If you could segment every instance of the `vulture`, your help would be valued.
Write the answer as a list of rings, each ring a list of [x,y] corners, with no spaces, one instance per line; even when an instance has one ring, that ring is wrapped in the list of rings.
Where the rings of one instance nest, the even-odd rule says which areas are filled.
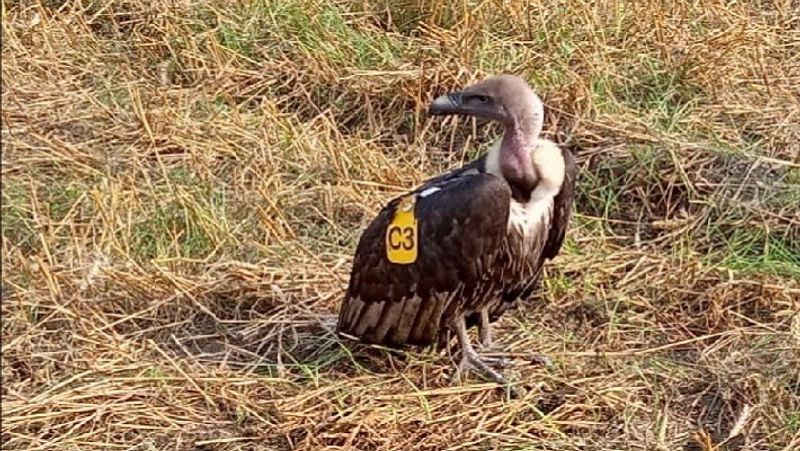
[[[573,154],[541,136],[544,112],[542,101],[528,83],[518,76],[500,75],[485,79],[460,91],[447,93],[435,99],[429,107],[429,115],[465,115],[498,122],[505,132],[483,156],[461,167],[428,180],[412,191],[391,200],[363,231],[356,248],[348,286],[339,310],[336,331],[338,335],[366,343],[398,348],[408,345],[426,346],[436,343],[449,331],[457,337],[462,355],[455,374],[472,369],[494,382],[505,383],[504,375],[491,366],[499,361],[477,353],[468,336],[468,327],[477,326],[480,344],[484,347],[492,346],[490,324],[518,300],[527,298],[534,289],[545,261],[554,258],[561,248],[570,218],[577,168]]]

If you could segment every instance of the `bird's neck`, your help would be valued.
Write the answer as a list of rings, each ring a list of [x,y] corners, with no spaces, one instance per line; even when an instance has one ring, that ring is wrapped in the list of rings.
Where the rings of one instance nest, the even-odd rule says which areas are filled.
[[[507,126],[498,151],[499,171],[511,187],[515,199],[526,202],[530,199],[531,194],[536,187],[539,178],[532,160],[532,150],[536,147],[539,134],[535,127],[524,124],[514,124]]]

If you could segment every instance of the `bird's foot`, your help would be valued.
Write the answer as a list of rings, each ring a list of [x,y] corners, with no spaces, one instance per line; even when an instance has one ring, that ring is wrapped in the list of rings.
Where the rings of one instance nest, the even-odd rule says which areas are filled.
[[[488,326],[481,328],[479,335],[479,341],[481,349],[486,353],[481,357],[486,363],[497,366],[501,368],[506,368],[511,366],[511,360],[502,356],[491,356],[485,354],[502,354],[504,351],[501,346],[495,344],[492,339]]]
[[[466,331],[465,319],[462,315],[453,319],[451,326],[458,336],[460,346],[462,353],[462,357],[453,375],[453,379],[460,382],[462,374],[470,370],[475,370],[479,375],[504,387],[507,396],[517,398],[523,395],[517,388],[512,386],[503,374],[490,366],[490,362],[501,366],[509,364],[507,360],[502,358],[481,357],[470,344]],[[491,344],[491,336],[489,332],[489,327],[482,327],[480,335],[482,344]],[[483,326],[488,326],[488,323],[486,311],[481,313]]]
[[[464,352],[455,374],[458,379],[469,370],[473,370],[483,377],[494,382],[505,385],[508,382],[504,375],[491,366],[490,364],[497,364],[501,367],[503,363],[507,363],[507,359],[502,358],[482,357],[472,349],[469,349]]]
[[[501,356],[497,356],[483,355],[479,357],[487,364],[499,368],[508,368],[512,366],[512,360],[508,358]]]
[[[496,364],[506,364],[510,361],[501,357],[500,358],[482,357],[474,351],[465,353],[456,369],[455,376],[455,380],[460,380],[462,375],[471,370],[475,371],[485,378],[502,386],[506,396],[510,399],[514,398],[519,399],[524,397],[525,393],[521,388],[512,385],[506,377],[500,372],[490,366],[490,362]]]

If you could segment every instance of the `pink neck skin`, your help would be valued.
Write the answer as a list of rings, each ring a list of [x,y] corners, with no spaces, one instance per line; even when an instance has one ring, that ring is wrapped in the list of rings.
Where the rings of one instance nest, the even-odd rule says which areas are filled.
[[[530,151],[535,143],[537,134],[532,134],[517,124],[507,127],[501,143],[500,152],[500,168],[504,177],[523,197],[528,197],[535,187],[538,181],[532,162]]]

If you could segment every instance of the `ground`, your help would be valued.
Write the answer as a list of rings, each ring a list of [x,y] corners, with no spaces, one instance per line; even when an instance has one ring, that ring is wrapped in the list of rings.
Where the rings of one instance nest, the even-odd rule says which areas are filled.
[[[500,0],[446,2],[317,0],[35,1],[3,1],[2,94],[2,437],[4,449],[53,450],[356,450],[800,450],[800,5],[796,2],[528,2]],[[542,290],[501,319],[494,337],[516,359],[507,374],[526,390],[522,399],[507,399],[498,387],[474,377],[453,384],[451,358],[428,349],[395,351],[359,345],[334,337],[332,329],[360,232],[388,199],[484,152],[499,129],[469,120],[425,116],[433,96],[500,72],[522,75],[539,91],[546,104],[545,136],[576,153],[580,171],[573,221],[562,254],[548,264]],[[551,356],[550,368],[527,360],[533,351]]]

